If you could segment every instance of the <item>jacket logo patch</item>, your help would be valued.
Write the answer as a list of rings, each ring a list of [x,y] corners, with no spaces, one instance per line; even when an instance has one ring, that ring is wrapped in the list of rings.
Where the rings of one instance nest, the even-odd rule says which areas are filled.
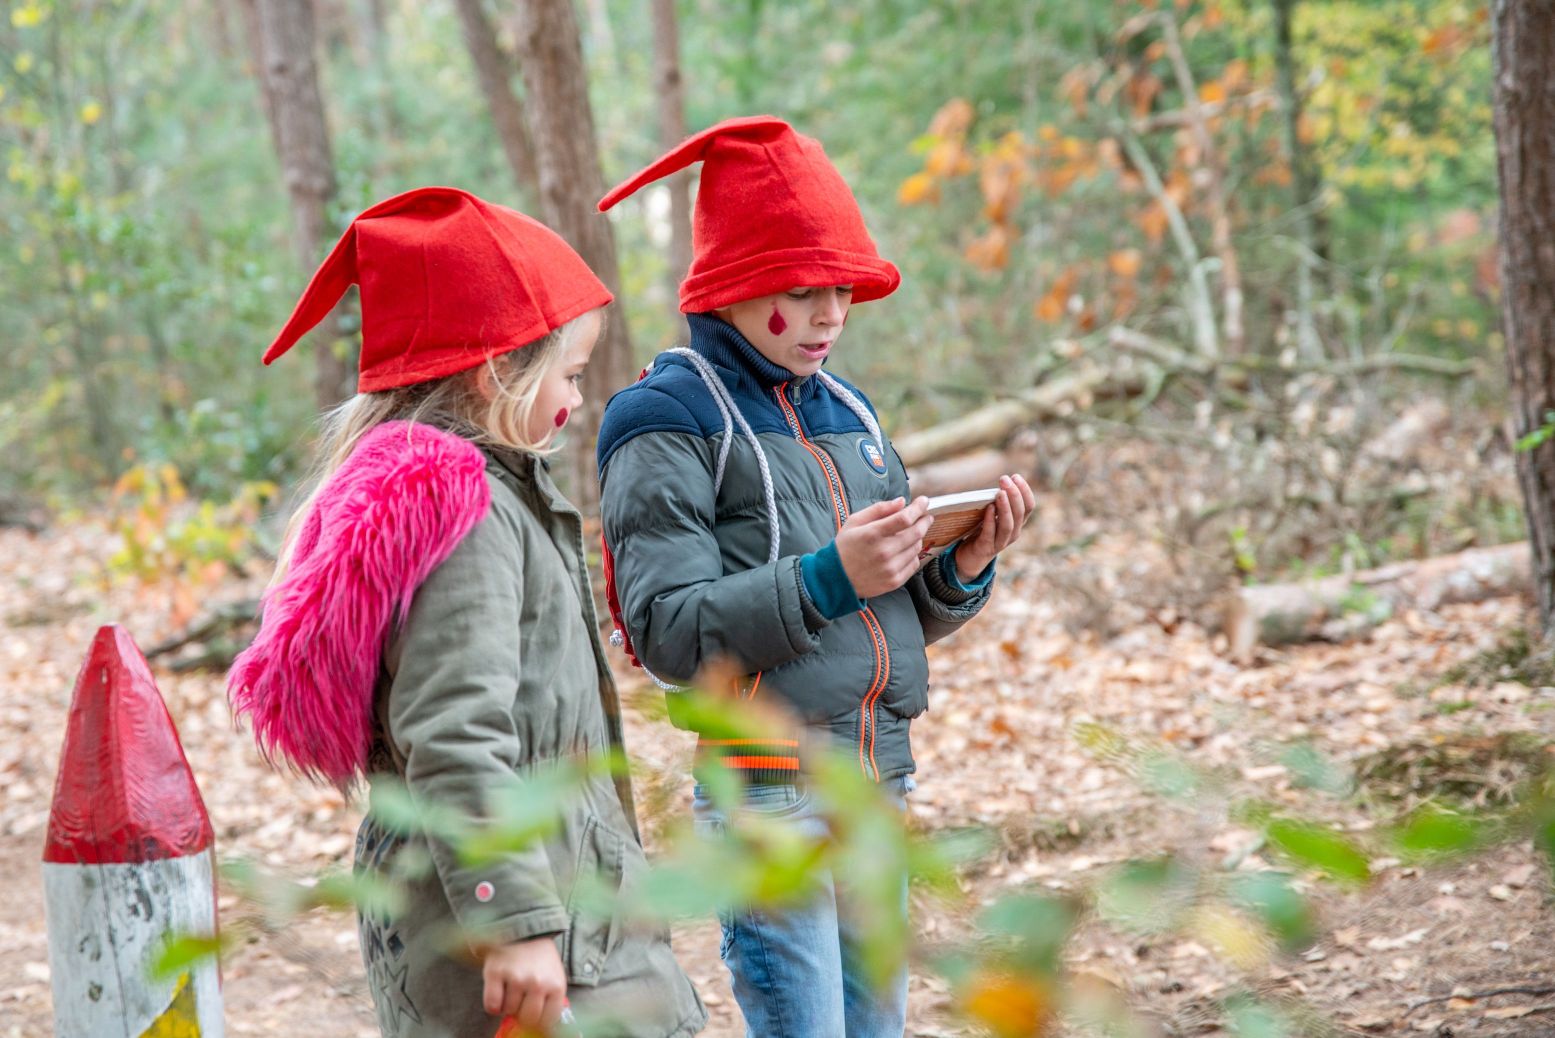
[[[866,463],[877,476],[885,477],[887,473],[887,464],[880,448],[873,439],[866,437],[859,441],[859,452]]]

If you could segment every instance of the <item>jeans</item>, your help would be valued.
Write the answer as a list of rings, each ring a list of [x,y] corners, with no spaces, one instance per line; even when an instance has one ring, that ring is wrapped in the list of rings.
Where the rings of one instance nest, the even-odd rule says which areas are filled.
[[[730,971],[734,993],[747,1025],[747,1038],[901,1038],[905,1030],[908,976],[905,966],[883,989],[869,983],[857,952],[860,932],[850,921],[848,882],[827,872],[819,877],[820,889],[809,902],[777,911],[752,907],[719,913],[722,932],[721,956]],[[827,821],[816,812],[806,785],[754,785],[745,790],[741,811],[790,821],[805,835],[817,839],[827,835]],[[698,833],[705,838],[719,839],[727,822],[726,814],[712,804],[699,784],[693,806]],[[882,783],[883,789],[903,812],[906,796],[916,785],[909,775]],[[902,915],[907,911],[906,876],[900,878]]]

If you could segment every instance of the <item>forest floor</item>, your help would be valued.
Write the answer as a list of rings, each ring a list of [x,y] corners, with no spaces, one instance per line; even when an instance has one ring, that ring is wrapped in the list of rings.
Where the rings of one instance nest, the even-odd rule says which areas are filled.
[[[1134,615],[1104,638],[1077,622],[1053,587],[1075,566],[1103,572],[1134,566],[1142,546],[1104,532],[1079,551],[1042,550],[1073,532],[1046,528],[1002,564],[998,593],[982,618],[932,653],[932,710],[913,730],[921,783],[910,804],[912,823],[928,832],[979,824],[998,834],[997,850],[964,873],[964,904],[914,894],[915,930],[932,943],[967,932],[969,908],[1017,887],[1083,894],[1116,863],[1170,851],[1201,863],[1239,857],[1242,870],[1274,861],[1232,809],[1254,799],[1336,824],[1363,838],[1411,804],[1444,788],[1492,804],[1536,767],[1555,724],[1555,690],[1498,679],[1441,682],[1456,665],[1485,658],[1528,621],[1526,602],[1507,599],[1394,617],[1361,641],[1264,651],[1246,665],[1228,661],[1216,633],[1168,612]],[[1192,935],[1128,933],[1094,912],[1083,920],[1067,955],[1075,975],[1122,989],[1164,1035],[1226,1034],[1217,1001],[1239,985],[1306,1004],[1329,1034],[1555,1035],[1555,925],[1548,866],[1528,842],[1512,842],[1452,864],[1421,868],[1378,854],[1370,883],[1349,890],[1313,881],[1322,935],[1305,953],[1274,957],[1239,974]],[[123,622],[144,647],[170,633],[167,590],[105,580],[108,535],[100,524],[79,521],[38,534],[0,530],[0,875],[0,1038],[31,1038],[52,1033],[48,956],[39,862],[72,682],[98,624]],[[204,794],[222,856],[244,856],[296,877],[349,863],[359,806],[268,769],[230,718],[219,674],[158,672],[158,680]],[[376,1035],[350,916],[319,910],[279,933],[255,936],[224,959],[225,1015],[231,1035]],[[1125,765],[1090,754],[1075,733],[1083,722],[1173,750],[1217,777],[1214,794],[1176,799],[1147,791]],[[637,777],[683,814],[692,738],[633,709],[628,734]],[[680,926],[675,946],[712,1012],[709,1036],[743,1033],[718,952],[717,925],[709,919]],[[960,1035],[943,981],[914,970],[909,1035]],[[1304,787],[1285,750],[1306,743],[1339,771],[1369,777],[1362,794],[1331,796]],[[253,581],[220,586],[212,601],[253,593]],[[222,915],[229,924],[250,909],[223,895]],[[649,695],[634,675],[622,674],[635,695]],[[650,818],[650,845],[667,823]]]

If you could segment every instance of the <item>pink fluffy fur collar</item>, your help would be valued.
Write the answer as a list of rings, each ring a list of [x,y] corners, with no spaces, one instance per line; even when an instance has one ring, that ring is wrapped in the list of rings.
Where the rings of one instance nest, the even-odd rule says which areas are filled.
[[[227,679],[235,716],[251,720],[259,746],[268,759],[286,761],[307,777],[345,787],[364,775],[372,729],[373,701],[383,647],[394,618],[403,616],[416,589],[486,514],[491,504],[483,454],[470,441],[425,425],[389,421],[366,433],[343,465],[331,475],[299,531],[287,573],[265,595],[260,632],[252,645],[237,657]]]

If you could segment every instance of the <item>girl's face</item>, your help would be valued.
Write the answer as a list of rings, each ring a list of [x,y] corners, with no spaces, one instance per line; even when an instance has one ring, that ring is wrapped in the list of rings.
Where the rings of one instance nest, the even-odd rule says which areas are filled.
[[[602,312],[594,309],[578,319],[578,326],[570,342],[542,378],[528,422],[527,434],[530,443],[547,443],[558,433],[583,400],[579,385],[602,329]]]
[[[783,292],[742,301],[715,311],[718,316],[736,328],[766,359],[798,376],[810,376],[821,368],[843,329],[851,302],[852,285],[819,287],[796,287]]]

